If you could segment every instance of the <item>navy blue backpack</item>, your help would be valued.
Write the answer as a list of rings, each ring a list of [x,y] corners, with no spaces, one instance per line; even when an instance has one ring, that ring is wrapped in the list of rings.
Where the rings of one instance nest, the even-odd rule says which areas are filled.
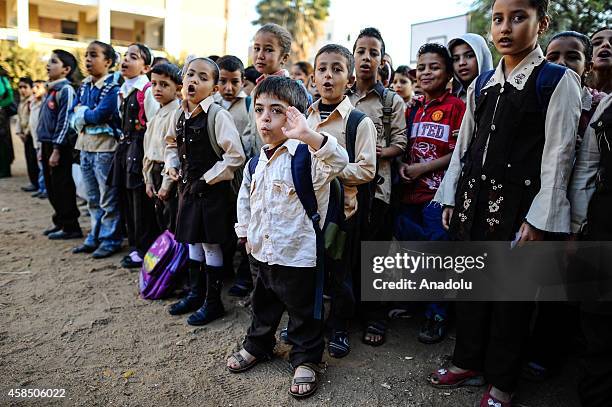
[[[311,174],[312,160],[308,145],[301,144],[297,147],[291,163],[291,172],[296,193],[305,211],[312,222],[316,234],[317,256],[316,288],[314,313],[316,319],[320,320],[323,316],[323,293],[325,272],[324,267],[326,253],[332,259],[337,260],[341,258],[346,239],[346,235],[342,228],[344,220],[344,192],[342,184],[337,178],[330,183],[330,198],[323,228],[320,227],[320,216]],[[348,118],[346,133],[349,162],[355,162],[355,142],[358,124],[367,116],[360,111],[352,110]],[[259,160],[259,154],[255,154],[248,162],[248,172],[252,178]]]

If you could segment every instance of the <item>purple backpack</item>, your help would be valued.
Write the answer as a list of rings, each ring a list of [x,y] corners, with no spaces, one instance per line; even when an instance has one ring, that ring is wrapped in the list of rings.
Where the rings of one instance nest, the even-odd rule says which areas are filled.
[[[188,250],[185,244],[176,242],[172,233],[167,230],[160,235],[149,249],[145,255],[139,277],[139,287],[141,297],[145,299],[161,299],[171,294],[178,278],[185,268],[188,260]]]

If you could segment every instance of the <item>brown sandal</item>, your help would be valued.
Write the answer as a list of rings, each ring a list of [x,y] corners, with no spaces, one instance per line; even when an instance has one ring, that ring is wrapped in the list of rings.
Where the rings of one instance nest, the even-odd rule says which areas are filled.
[[[240,373],[244,372],[248,370],[254,366],[259,362],[259,358],[256,358],[250,362],[247,362],[245,358],[239,353],[241,352],[235,352],[229,357],[232,357],[238,362],[239,366],[238,368],[233,368],[229,366],[227,366],[227,368],[230,372],[235,373]]]
[[[312,386],[307,392],[303,393],[295,393],[291,391],[291,386],[288,391],[289,394],[295,398],[300,399],[306,398],[311,396],[315,393],[318,388],[319,379],[318,376],[319,371],[314,364],[308,363],[297,366],[296,371],[298,367],[299,368],[303,368],[311,372],[312,372],[312,377],[294,377],[292,380],[292,386],[296,386],[308,384]]]

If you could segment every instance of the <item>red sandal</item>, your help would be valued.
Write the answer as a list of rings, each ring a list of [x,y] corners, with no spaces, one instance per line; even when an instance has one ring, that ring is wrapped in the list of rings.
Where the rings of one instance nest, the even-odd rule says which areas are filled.
[[[475,403],[473,407],[512,407],[512,401],[506,402],[499,400],[491,395],[490,392],[492,387],[493,386],[489,385],[487,391],[483,395],[480,401]]]
[[[455,373],[445,368],[441,368],[429,375],[428,379],[428,383],[436,388],[449,389],[464,386],[481,386],[485,383],[484,378],[480,372],[471,370],[461,373]]]

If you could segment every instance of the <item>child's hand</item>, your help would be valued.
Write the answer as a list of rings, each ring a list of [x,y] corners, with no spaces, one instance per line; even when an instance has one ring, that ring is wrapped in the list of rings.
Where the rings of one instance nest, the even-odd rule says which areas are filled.
[[[377,145],[376,148],[376,157],[378,158],[382,158],[383,154],[383,147],[379,145]]]
[[[454,208],[452,207],[446,207],[443,209],[442,218],[442,224],[445,230],[449,230],[451,220],[454,212]]]
[[[307,124],[306,119],[295,107],[291,106],[287,109],[286,114],[287,120],[285,126],[281,128],[285,136],[290,139],[294,139],[302,141],[303,137],[310,129]]]
[[[55,149],[54,149],[50,157],[48,162],[50,167],[55,167],[59,165],[60,158],[60,154],[59,150]]]
[[[178,181],[179,179],[179,174],[177,169],[175,168],[169,168],[168,173],[169,177],[174,181]]]
[[[152,199],[155,195],[156,197],[156,192],[153,184],[146,184],[146,188],[145,191],[148,197]]]
[[[169,198],[169,191],[166,189],[161,188],[157,193],[157,197],[161,200],[163,201],[167,201]]]
[[[425,163],[418,163],[414,164],[410,164],[402,165],[402,169],[404,173],[404,177],[412,181],[417,179],[425,173],[427,172],[427,168]]]
[[[532,226],[528,222],[523,222],[519,230],[520,237],[518,241],[518,247],[524,246],[524,242],[531,241],[540,241],[544,240],[544,232]]]

